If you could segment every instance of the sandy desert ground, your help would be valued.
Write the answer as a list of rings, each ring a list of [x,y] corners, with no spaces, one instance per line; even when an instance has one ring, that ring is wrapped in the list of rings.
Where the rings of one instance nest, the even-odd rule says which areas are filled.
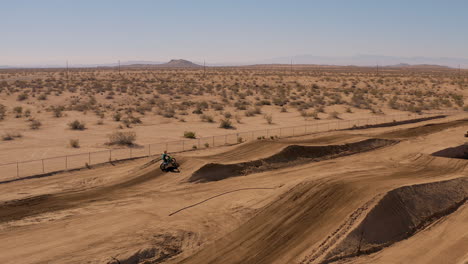
[[[292,263],[468,263],[468,149],[464,135],[468,128],[468,115],[464,113],[446,118],[392,127],[338,131],[279,140],[250,142],[235,146],[195,151],[177,155],[181,168],[180,173],[162,173],[157,160],[142,159],[43,177],[0,184],[0,263]]]
[[[189,68],[161,68],[127,67],[118,72],[116,68],[80,69],[36,69],[0,70],[0,163],[6,163],[105,150],[112,148],[129,146],[126,141],[110,146],[108,136],[117,131],[135,133],[134,144],[139,145],[184,139],[184,132],[194,132],[196,138],[255,130],[327,122],[331,120],[346,120],[445,110],[467,111],[468,85],[467,71],[444,68],[382,68],[377,72],[375,68],[344,67],[268,65],[264,66],[240,67]],[[220,128],[222,121],[227,129]],[[77,121],[72,129],[70,123]]]

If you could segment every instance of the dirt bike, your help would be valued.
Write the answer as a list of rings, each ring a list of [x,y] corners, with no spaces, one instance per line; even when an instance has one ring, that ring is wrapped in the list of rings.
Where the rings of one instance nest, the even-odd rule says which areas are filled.
[[[167,159],[168,161],[161,163],[160,168],[161,170],[165,172],[170,170],[174,170],[178,169],[180,165],[177,163],[176,159],[168,156]]]

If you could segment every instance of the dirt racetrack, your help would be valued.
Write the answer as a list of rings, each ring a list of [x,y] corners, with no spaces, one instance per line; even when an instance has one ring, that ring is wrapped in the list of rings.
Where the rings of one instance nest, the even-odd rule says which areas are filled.
[[[43,177],[0,184],[0,263],[248,263],[466,263],[468,259],[468,160],[449,155],[467,142],[463,135],[468,126],[466,115],[397,126],[333,132],[279,140],[262,140],[229,147],[184,153],[176,156],[181,165],[181,173],[162,173],[157,162],[145,159]]]

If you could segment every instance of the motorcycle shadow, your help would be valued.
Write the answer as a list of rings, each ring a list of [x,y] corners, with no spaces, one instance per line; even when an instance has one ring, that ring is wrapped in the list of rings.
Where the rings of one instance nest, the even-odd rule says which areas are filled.
[[[164,172],[179,173],[180,173],[180,172],[179,168],[170,167],[170,168],[165,169]]]

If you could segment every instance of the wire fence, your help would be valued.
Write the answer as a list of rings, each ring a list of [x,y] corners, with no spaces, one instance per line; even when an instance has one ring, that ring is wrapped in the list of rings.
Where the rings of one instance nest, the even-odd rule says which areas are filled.
[[[215,147],[238,144],[249,141],[300,136],[321,132],[386,125],[393,125],[398,122],[413,121],[429,119],[442,115],[447,115],[455,112],[441,111],[421,114],[407,114],[378,116],[369,118],[350,120],[339,120],[331,122],[309,122],[303,125],[288,127],[266,129],[228,134],[223,135],[167,142],[149,144],[126,148],[110,149],[101,151],[39,159],[35,160],[21,161],[4,164],[0,164],[0,181],[10,181],[16,179],[88,167],[94,165],[117,161],[160,155],[165,149],[170,153],[176,153],[190,150],[205,149]]]

